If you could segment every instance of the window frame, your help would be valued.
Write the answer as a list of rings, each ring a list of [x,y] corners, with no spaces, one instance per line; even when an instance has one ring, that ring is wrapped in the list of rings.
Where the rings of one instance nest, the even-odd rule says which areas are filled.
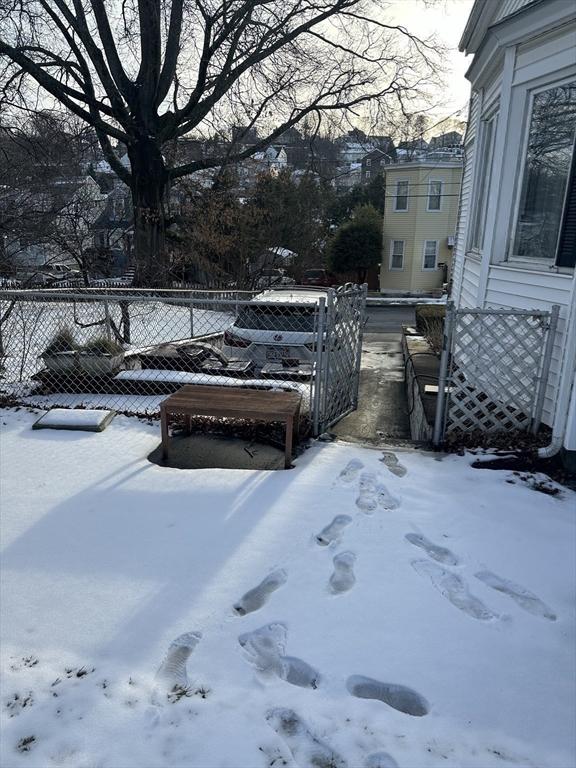
[[[422,258],[422,271],[427,272],[437,271],[438,267],[439,247],[439,240],[435,239],[426,239],[423,241]],[[432,241],[435,245],[434,262],[434,267],[426,267],[426,247],[427,243],[432,243]]]
[[[394,238],[390,240],[389,253],[389,271],[404,271],[405,253],[405,240],[397,239]],[[402,243],[402,267],[393,267],[393,259],[394,255],[400,255],[398,254],[394,254],[394,243]]]
[[[443,187],[444,179],[428,179],[427,206],[427,212],[438,213],[442,212],[443,192]],[[438,197],[438,208],[430,208],[430,201],[432,197]],[[431,188],[433,184],[439,184],[439,190],[438,194],[432,195]]]
[[[536,268],[546,268],[561,271],[571,271],[576,267],[566,267],[558,266],[557,262],[565,217],[571,177],[570,169],[567,177],[563,200],[559,226],[553,258],[530,257],[515,255],[513,252],[519,215],[524,177],[528,157],[527,153],[530,136],[530,130],[533,112],[534,100],[538,94],[576,82],[576,75],[571,75],[556,81],[549,82],[533,88],[526,87],[524,96],[525,102],[524,106],[526,118],[523,128],[522,140],[519,147],[519,155],[516,161],[516,181],[512,199],[512,207],[506,245],[505,258],[503,263],[521,267],[532,266]],[[576,154],[576,132],[572,147],[571,168]]]
[[[478,149],[475,162],[473,185],[471,196],[472,202],[470,213],[470,226],[467,236],[466,251],[479,255],[483,252],[485,238],[489,196],[492,179],[494,153],[499,117],[499,108],[493,109],[480,118],[478,129],[478,136],[475,143]],[[491,133],[488,146],[486,132],[489,125]],[[482,194],[478,195],[480,183],[483,183]]]
[[[371,178],[371,169],[370,171],[369,169],[365,171],[365,178]]]
[[[409,208],[409,188],[410,184],[409,179],[398,179],[395,183],[394,208],[394,212],[398,212],[403,213],[407,212]],[[406,208],[398,208],[398,197],[406,197]],[[398,196],[398,188],[400,184],[406,184],[406,191],[405,195]]]

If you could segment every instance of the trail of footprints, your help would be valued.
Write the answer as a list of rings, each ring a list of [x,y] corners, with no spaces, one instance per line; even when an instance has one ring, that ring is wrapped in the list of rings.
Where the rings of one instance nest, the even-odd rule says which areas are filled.
[[[434,562],[424,559],[412,560],[412,566],[417,573],[429,579],[435,588],[458,609],[475,619],[483,621],[491,621],[501,617],[487,607],[481,599],[471,593],[467,583],[462,575],[443,566],[459,566],[460,559],[447,548],[435,544],[421,534],[409,533],[404,537],[409,543],[423,550]],[[536,595],[523,587],[488,570],[476,572],[475,577],[489,587],[510,597],[522,609],[534,615],[553,621],[557,618],[553,611]]]
[[[312,689],[318,688],[322,679],[319,671],[305,661],[286,654],[288,635],[285,624],[276,622],[239,635],[238,640],[244,657],[258,675],[277,678],[295,686]],[[449,549],[434,543],[419,533],[407,533],[404,538],[409,544],[421,550],[428,557],[411,560],[411,565],[418,574],[430,580],[433,586],[454,606],[472,618],[483,621],[498,619],[498,615],[471,593],[463,576],[450,568],[459,567],[460,559]],[[294,710],[282,708],[268,710],[266,721],[285,743],[298,766],[320,768],[347,768],[346,761],[313,733]],[[395,683],[384,682],[360,675],[351,675],[346,682],[346,689],[353,697],[376,700],[408,716],[421,717],[429,714],[430,706],[423,696],[411,688]],[[156,675],[153,702],[157,704],[159,690],[164,694],[185,690],[189,684],[186,669],[188,659],[202,637],[201,632],[187,632],[173,641]],[[374,473],[363,471],[364,465],[358,460],[351,460],[339,474],[338,482],[349,487],[357,480],[359,492],[355,504],[362,513],[372,516],[378,508],[390,511],[398,508],[400,503],[377,478]],[[475,573],[476,578],[490,588],[510,597],[520,608],[536,616],[554,621],[558,618],[543,601],[527,589],[488,570]],[[270,599],[272,594],[286,583],[289,574],[283,569],[276,569],[240,598],[233,608],[235,615],[243,617],[262,608]],[[356,580],[354,569],[356,555],[351,551],[342,551],[333,556],[333,570],[327,586],[332,595],[340,595],[352,589]],[[332,548],[339,545],[346,529],[354,521],[350,515],[339,514],[313,538],[318,546]],[[386,752],[379,751],[366,756],[363,768],[398,768],[396,761]],[[392,451],[384,451],[382,461],[389,471],[397,477],[404,477],[407,471]]]

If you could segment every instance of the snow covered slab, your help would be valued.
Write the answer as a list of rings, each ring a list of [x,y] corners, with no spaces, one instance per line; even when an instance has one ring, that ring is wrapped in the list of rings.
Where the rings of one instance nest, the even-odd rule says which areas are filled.
[[[106,428],[115,415],[114,411],[108,410],[86,409],[73,409],[53,408],[38,419],[32,426],[33,429],[56,429],[101,432]]]

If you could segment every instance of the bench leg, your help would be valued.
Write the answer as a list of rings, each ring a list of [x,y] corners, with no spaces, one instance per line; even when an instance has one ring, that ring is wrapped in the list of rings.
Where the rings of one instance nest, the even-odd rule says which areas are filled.
[[[293,437],[294,417],[288,417],[286,423],[285,455],[285,469],[289,469],[291,466]]]
[[[168,422],[169,416],[167,412],[161,409],[161,434],[162,456],[163,460],[167,460],[168,456],[169,427]]]

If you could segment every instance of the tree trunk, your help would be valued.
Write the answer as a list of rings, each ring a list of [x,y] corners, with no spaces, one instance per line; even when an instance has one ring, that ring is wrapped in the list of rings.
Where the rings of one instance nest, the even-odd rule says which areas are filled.
[[[125,301],[121,301],[119,302],[121,313],[121,329],[123,341],[128,344],[132,343],[131,342],[131,327],[129,306],[130,306],[129,302]]]
[[[131,187],[134,215],[134,252],[135,284],[139,286],[152,287],[162,287],[168,283],[169,273],[169,261],[165,245],[165,198],[167,191],[168,176],[162,155],[156,143],[147,137],[142,137],[133,145],[128,148],[128,155],[131,163],[132,183]]]

